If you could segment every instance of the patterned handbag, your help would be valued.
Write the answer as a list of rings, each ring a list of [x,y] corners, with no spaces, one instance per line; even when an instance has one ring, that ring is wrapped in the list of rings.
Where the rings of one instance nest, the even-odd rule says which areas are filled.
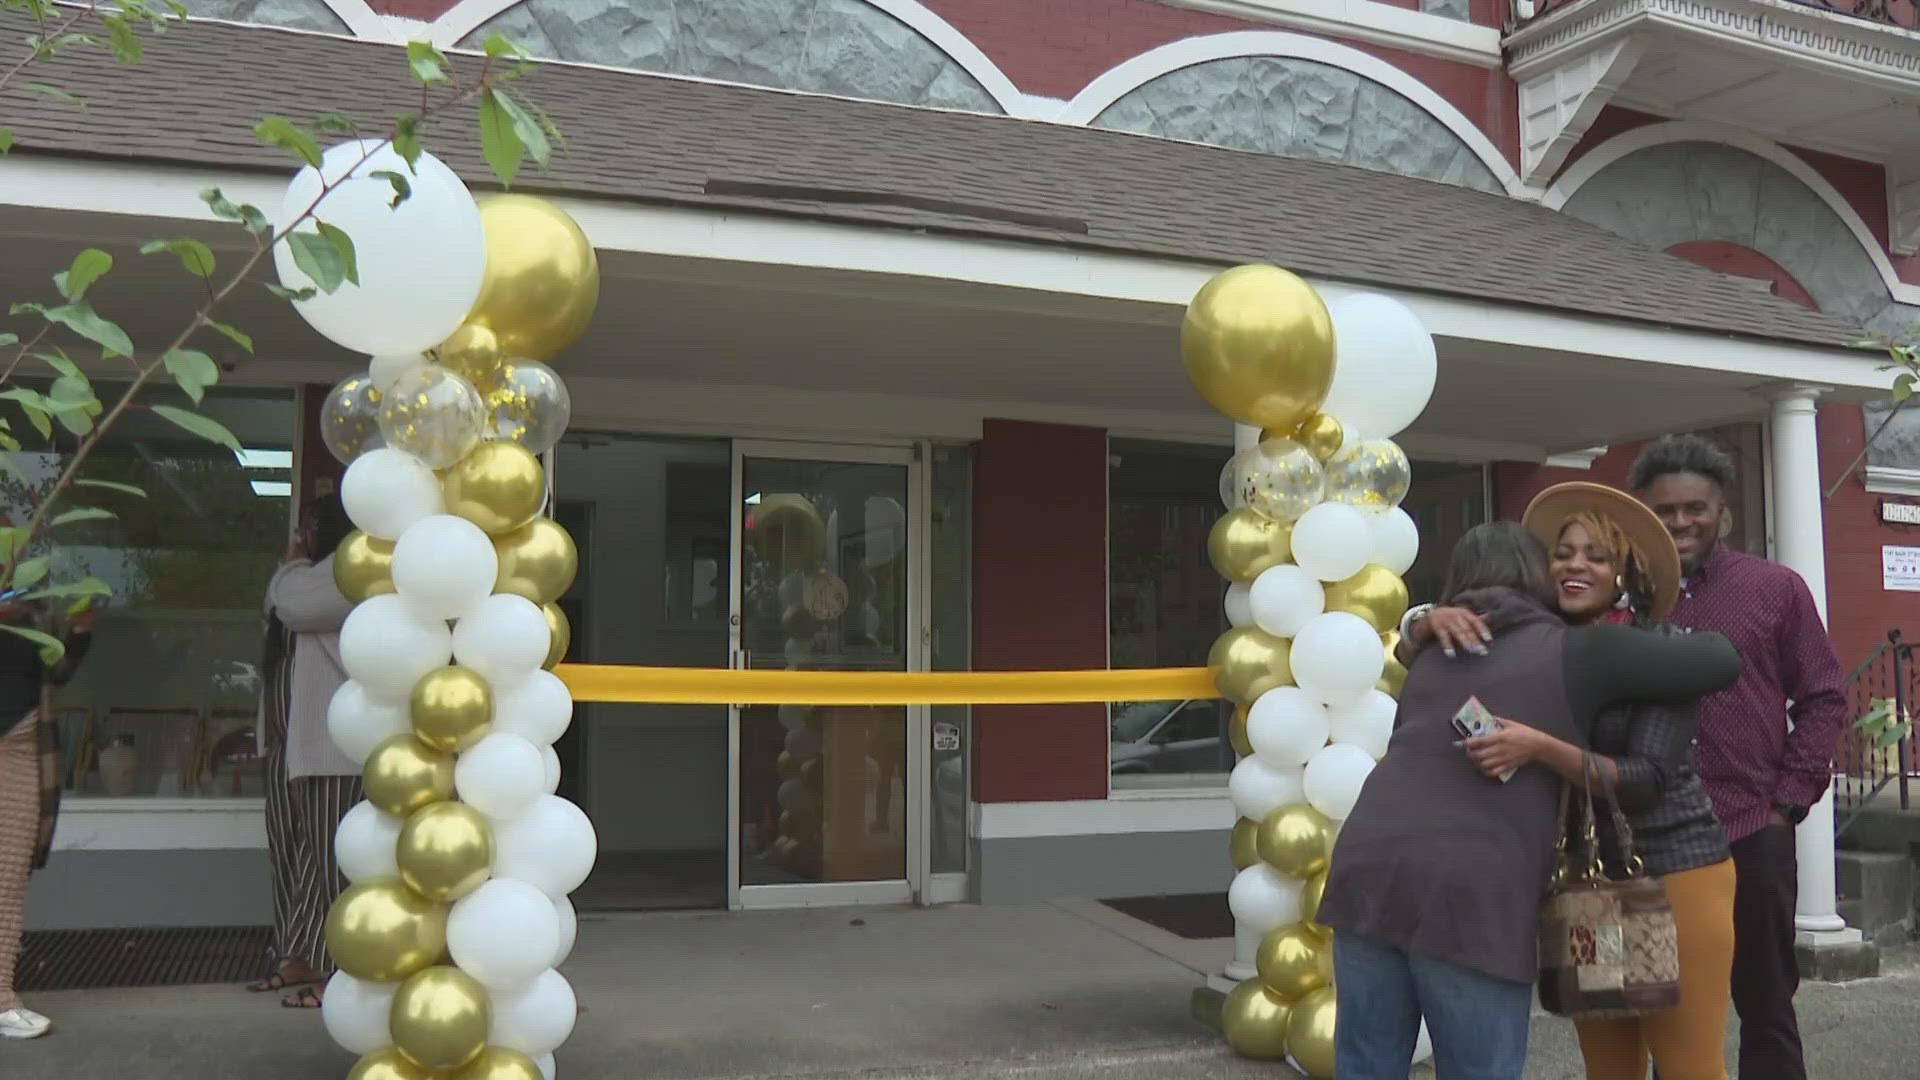
[[[1592,793],[1593,755],[1583,754],[1585,782],[1573,814],[1569,815],[1573,784],[1563,786],[1555,875],[1541,909],[1539,924],[1539,1000],[1545,1011],[1571,1019],[1611,1019],[1653,1014],[1676,1006],[1680,998],[1676,922],[1662,882],[1647,875],[1633,848],[1632,834],[1613,794],[1611,778],[1601,775],[1620,848],[1619,879],[1609,879],[1599,850]],[[1570,835],[1577,837],[1578,855],[1571,850]]]

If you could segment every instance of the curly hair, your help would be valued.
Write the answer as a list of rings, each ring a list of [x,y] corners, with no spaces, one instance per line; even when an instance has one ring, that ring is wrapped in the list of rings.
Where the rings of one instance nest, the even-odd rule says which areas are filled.
[[[1636,491],[1643,491],[1661,477],[1679,473],[1691,473],[1707,478],[1723,493],[1731,489],[1735,480],[1736,471],[1733,459],[1728,453],[1704,437],[1693,434],[1664,436],[1645,447],[1632,467],[1629,476],[1629,486]]]

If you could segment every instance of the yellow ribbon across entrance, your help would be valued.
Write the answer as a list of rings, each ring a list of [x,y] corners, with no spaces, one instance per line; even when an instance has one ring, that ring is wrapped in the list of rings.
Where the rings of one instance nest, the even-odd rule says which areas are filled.
[[[1206,668],[1186,668],[1012,672],[873,672],[750,670],[592,665],[562,665],[555,670],[577,701],[620,703],[850,706],[1058,704],[1128,701],[1210,699],[1220,696]]]

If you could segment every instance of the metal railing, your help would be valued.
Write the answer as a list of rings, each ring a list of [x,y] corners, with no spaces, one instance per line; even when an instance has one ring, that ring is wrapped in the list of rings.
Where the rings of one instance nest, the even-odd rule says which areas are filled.
[[[1792,3],[1850,17],[1908,30],[1920,30],[1920,3],[1915,0],[1787,0]],[[1583,2],[1583,0],[1514,0],[1512,20],[1515,26],[1551,13]]]
[[[1903,642],[1897,628],[1853,672],[1846,685],[1853,722],[1844,733],[1835,754],[1833,783],[1837,834],[1843,834],[1869,808],[1910,810],[1912,804],[1910,786],[1915,758],[1910,708],[1916,699],[1916,670],[1913,644]]]

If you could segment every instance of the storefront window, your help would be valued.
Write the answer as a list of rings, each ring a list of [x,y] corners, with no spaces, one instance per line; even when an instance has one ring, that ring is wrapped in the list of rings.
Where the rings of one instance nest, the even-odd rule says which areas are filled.
[[[931,648],[930,665],[934,670],[961,671],[970,669],[970,634],[972,507],[972,448],[961,446],[942,446],[933,449],[931,478],[930,597]],[[934,873],[958,873],[967,871],[966,812],[968,783],[967,766],[971,708],[961,705],[931,707],[933,788],[930,867]]]
[[[73,795],[123,797],[224,797],[261,795],[263,774],[255,739],[264,588],[288,544],[296,411],[293,393],[229,391],[209,394],[199,411],[231,429],[244,448],[240,454],[197,438],[150,412],[132,411],[121,418],[82,468],[84,477],[138,486],[146,497],[91,487],[73,503],[109,510],[115,517],[63,526],[55,560],[61,577],[96,576],[114,589],[98,619],[94,644],[74,680],[54,697],[64,789]],[[63,443],[63,453],[26,451],[14,456],[26,485],[43,485],[59,474],[72,443]],[[0,505],[18,521],[28,512],[27,488],[18,477],[0,479]],[[179,396],[167,386],[151,391],[157,401]]]

